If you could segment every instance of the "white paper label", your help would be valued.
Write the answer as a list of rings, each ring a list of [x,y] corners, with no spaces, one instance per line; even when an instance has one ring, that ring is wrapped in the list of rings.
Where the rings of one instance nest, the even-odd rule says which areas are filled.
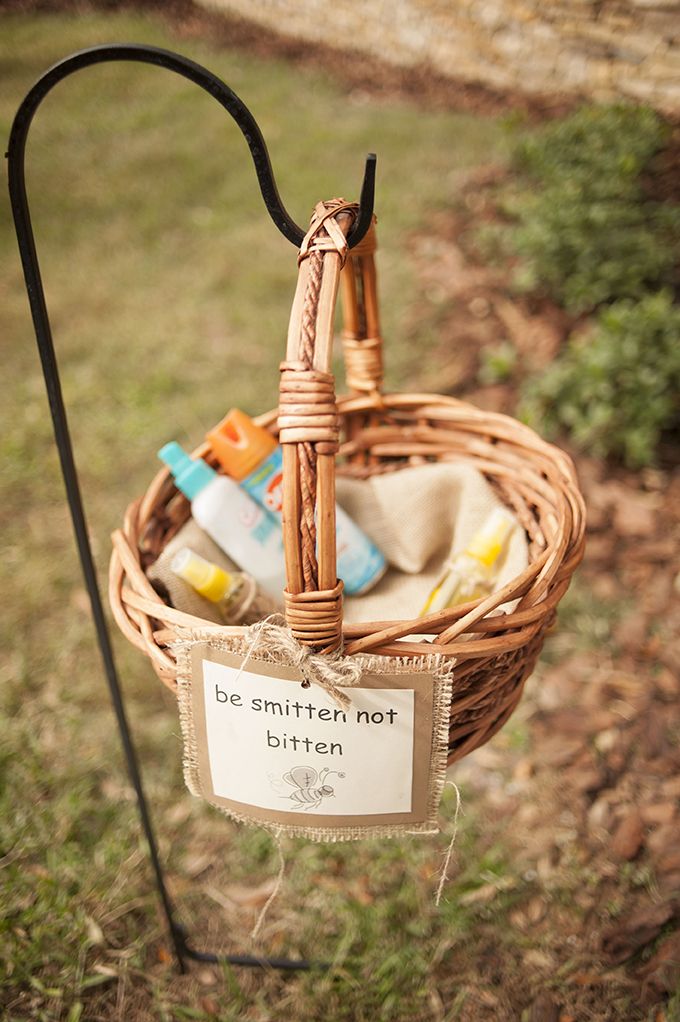
[[[412,810],[415,695],[413,688],[347,688],[352,703],[346,711],[340,709],[333,699],[319,686],[304,688],[299,684],[203,659],[202,665],[208,760],[214,793],[223,798],[264,809],[318,815],[348,816],[408,813]]]

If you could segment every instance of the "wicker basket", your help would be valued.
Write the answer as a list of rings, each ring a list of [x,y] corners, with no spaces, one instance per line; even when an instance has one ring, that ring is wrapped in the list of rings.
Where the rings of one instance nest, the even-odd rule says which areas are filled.
[[[280,408],[255,420],[280,438],[284,456],[284,539],[288,588],[284,594],[286,619],[297,640],[317,651],[330,652],[343,646],[345,655],[363,652],[404,657],[437,652],[457,659],[450,717],[449,762],[455,761],[491,738],[512,714],[584,548],[584,506],[570,458],[511,417],[481,411],[453,398],[428,394],[382,394],[382,355],[374,262],[375,228],[349,253],[344,239],[357,207],[340,200],[318,205],[299,257],[300,271],[290,322],[286,362],[282,363]],[[335,519],[336,472],[361,478],[429,461],[465,462],[479,469],[525,529],[529,546],[529,565],[516,579],[490,596],[412,620],[373,621],[342,626],[342,582],[336,579]],[[108,587],[113,614],[124,635],[148,656],[161,680],[173,689],[177,667],[169,644],[190,629],[207,623],[164,604],[143,573],[190,515],[189,505],[164,469],[157,475],[145,495],[128,507],[123,528],[114,534]],[[330,367],[335,300],[341,285],[344,316],[344,349],[349,395],[336,400]],[[495,607],[516,600],[511,613],[494,613]],[[224,634],[242,634],[244,628],[224,625]],[[398,641],[415,633],[429,638],[418,641]],[[205,445],[193,453],[211,457]]]

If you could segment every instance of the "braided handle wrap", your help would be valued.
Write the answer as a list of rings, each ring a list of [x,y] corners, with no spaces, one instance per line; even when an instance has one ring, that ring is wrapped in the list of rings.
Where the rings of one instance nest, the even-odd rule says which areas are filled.
[[[284,598],[287,623],[298,641],[321,652],[331,652],[340,646],[342,633],[342,581],[337,579],[335,526],[335,455],[338,449],[339,427],[331,363],[335,306],[341,271],[348,255],[346,236],[356,216],[358,204],[335,199],[317,205],[299,254],[299,277],[289,325],[286,361],[281,364],[279,419],[279,440],[283,449],[284,480],[283,491],[283,525],[287,582]]]

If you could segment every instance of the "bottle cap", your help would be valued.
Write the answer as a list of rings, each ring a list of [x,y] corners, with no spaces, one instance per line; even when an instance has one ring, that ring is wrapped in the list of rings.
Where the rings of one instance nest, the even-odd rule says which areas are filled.
[[[176,486],[191,500],[195,497],[216,477],[217,473],[201,459],[192,459],[177,442],[169,442],[158,453],[158,457],[169,467],[173,475]]]
[[[208,561],[187,547],[182,547],[173,558],[170,566],[172,571],[187,582],[200,594],[212,602],[216,603],[227,597],[234,587],[235,583],[234,576]]]
[[[503,508],[495,508],[480,528],[474,535],[465,549],[465,553],[479,561],[487,567],[491,567],[499,557],[511,532],[516,525],[516,521],[510,512]]]
[[[277,448],[277,441],[266,429],[255,424],[247,414],[238,409],[232,409],[216,427],[206,434],[206,438],[210,444],[215,455],[225,472],[233,478],[240,481],[246,477]]]

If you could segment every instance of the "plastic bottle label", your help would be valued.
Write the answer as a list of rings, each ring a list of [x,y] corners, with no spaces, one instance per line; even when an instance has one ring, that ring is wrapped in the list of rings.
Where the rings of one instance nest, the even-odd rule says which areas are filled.
[[[192,509],[195,520],[242,569],[253,575],[266,591],[279,600],[285,584],[285,567],[281,531],[278,520],[262,508],[235,482],[220,475],[193,500]]]
[[[282,457],[281,448],[277,448],[263,463],[240,483],[267,511],[281,515],[283,503],[283,478]]]
[[[341,508],[336,507],[336,530],[338,573],[343,580],[348,594],[359,594],[375,583],[385,569],[385,559],[380,551]],[[283,502],[283,472],[282,451],[279,447],[249,475],[240,482],[243,488],[264,508],[281,518]]]

